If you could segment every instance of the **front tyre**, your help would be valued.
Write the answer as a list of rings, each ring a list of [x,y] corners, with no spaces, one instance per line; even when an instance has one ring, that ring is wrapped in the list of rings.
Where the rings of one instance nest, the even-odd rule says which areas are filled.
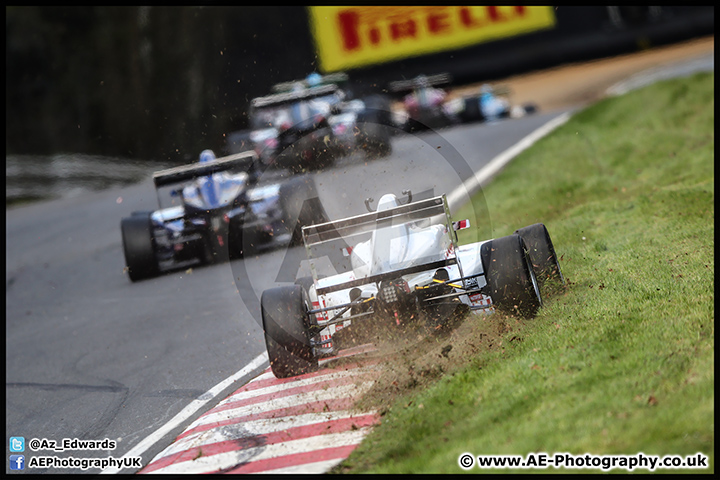
[[[126,217],[121,220],[121,229],[125,261],[130,280],[134,282],[155,276],[159,274],[159,266],[156,254],[156,246],[153,231],[151,216],[150,212],[134,212],[131,217]]]
[[[540,285],[544,292],[550,293],[554,293],[560,289],[565,285],[565,280],[562,274],[557,256],[547,228],[542,223],[538,223],[516,230],[514,233],[521,236],[525,243]]]
[[[276,378],[287,378],[315,371],[318,367],[318,360],[314,355],[306,325],[308,307],[307,300],[303,287],[299,285],[291,285],[272,288],[264,291],[261,297],[261,311],[266,344],[271,368]]]
[[[481,257],[486,279],[488,291],[496,310],[512,315],[518,315],[525,318],[531,318],[535,316],[538,310],[542,305],[542,299],[538,282],[524,240],[518,235],[515,234],[487,241],[481,245]]]

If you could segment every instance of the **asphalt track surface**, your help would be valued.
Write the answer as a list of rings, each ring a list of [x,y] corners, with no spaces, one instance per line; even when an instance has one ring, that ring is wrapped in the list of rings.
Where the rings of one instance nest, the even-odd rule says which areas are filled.
[[[140,456],[143,467],[169,446],[193,422],[267,369],[264,340],[259,318],[259,297],[263,290],[278,283],[280,266],[288,253],[283,250],[215,266],[175,272],[133,284],[125,275],[119,221],[132,211],[156,208],[155,192],[149,180],[138,185],[6,210],[6,436],[54,440],[73,439],[118,441],[115,449],[108,451],[25,451],[26,458],[39,455],[81,458]],[[544,125],[568,113],[566,109],[492,124],[466,125],[423,135],[395,137],[392,157],[367,161],[350,156],[314,178],[322,201],[331,219],[365,212],[364,198],[405,191],[456,194],[458,205],[467,199],[460,186],[468,179]],[[35,468],[32,473],[97,473],[101,469],[57,468]],[[492,211],[485,218],[492,224]]]

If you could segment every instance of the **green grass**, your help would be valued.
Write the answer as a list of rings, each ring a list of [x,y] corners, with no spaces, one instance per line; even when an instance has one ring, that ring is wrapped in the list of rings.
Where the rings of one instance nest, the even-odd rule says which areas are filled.
[[[563,293],[547,299],[536,319],[514,322],[500,344],[466,359],[454,358],[454,365],[437,382],[419,392],[411,392],[383,408],[382,422],[334,473],[464,473],[456,461],[464,451],[477,455],[537,453],[683,455],[702,453],[711,458],[708,470],[659,470],[674,473],[714,473],[714,74],[700,74],[687,78],[664,81],[619,97],[605,99],[573,117],[570,121],[513,160],[483,193],[492,222],[492,237],[511,234],[516,228],[542,221],[549,229],[568,285]],[[553,473],[549,470],[495,470],[501,473]],[[455,214],[457,219],[470,217],[473,209],[468,205]],[[470,322],[490,322],[493,316],[468,316]],[[473,232],[466,232],[460,242],[473,238]],[[489,472],[475,468],[468,472]]]

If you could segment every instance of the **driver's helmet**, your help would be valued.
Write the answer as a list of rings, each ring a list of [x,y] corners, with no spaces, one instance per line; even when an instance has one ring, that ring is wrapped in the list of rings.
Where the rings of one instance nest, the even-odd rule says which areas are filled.
[[[319,85],[322,81],[322,77],[319,73],[313,72],[307,76],[306,81],[308,85],[308,86],[313,87]]]
[[[200,153],[199,160],[200,163],[204,163],[215,160],[216,158],[215,154],[214,154],[213,150],[209,149],[205,149]]]
[[[197,179],[197,186],[205,200],[210,206],[217,206],[219,199],[219,185],[217,184],[215,176],[219,174],[212,174],[204,176]],[[206,149],[201,152],[198,162],[203,163],[210,162],[216,160],[216,157],[214,153],[211,149]]]

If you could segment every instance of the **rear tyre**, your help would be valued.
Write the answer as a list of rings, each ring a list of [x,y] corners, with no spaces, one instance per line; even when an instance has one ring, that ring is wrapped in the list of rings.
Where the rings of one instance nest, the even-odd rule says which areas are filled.
[[[320,200],[312,177],[303,175],[294,177],[280,187],[279,196],[283,210],[284,224],[292,235],[290,245],[295,246],[302,244],[302,226],[323,223],[329,220]]]
[[[276,378],[285,378],[299,375],[315,371],[318,367],[318,360],[314,355],[306,325],[308,307],[306,295],[302,286],[298,285],[271,288],[264,291],[261,298],[261,311],[266,344],[271,368]]]
[[[369,113],[373,120],[382,125],[389,126],[393,126],[392,118],[391,99],[385,95],[369,95],[363,99],[367,113]],[[360,119],[363,121],[369,121],[362,113]]]
[[[514,234],[488,241],[481,245],[481,257],[486,279],[488,291],[496,310],[511,315],[518,315],[525,318],[533,318],[542,304],[541,293],[529,255],[523,239],[518,235]]]
[[[125,261],[130,280],[134,282],[155,276],[159,274],[159,267],[156,255],[156,246],[153,234],[153,227],[150,212],[134,212],[131,217],[126,217],[121,220],[121,229]]]
[[[544,295],[555,293],[565,285],[565,280],[562,274],[557,256],[551,239],[549,233],[543,223],[538,223],[516,230],[514,233],[521,236],[524,240],[538,280]]]
[[[527,103],[522,106],[522,107],[526,115],[530,115],[535,113],[538,111],[538,107],[536,104],[532,103]]]
[[[310,288],[314,285],[314,280],[312,276],[305,276],[299,278],[295,280],[294,284],[302,287],[306,293],[309,292]]]
[[[479,96],[468,96],[463,99],[464,107],[462,111],[459,116],[462,123],[467,123],[480,122],[484,120],[484,117],[481,110],[480,105],[480,100]]]

